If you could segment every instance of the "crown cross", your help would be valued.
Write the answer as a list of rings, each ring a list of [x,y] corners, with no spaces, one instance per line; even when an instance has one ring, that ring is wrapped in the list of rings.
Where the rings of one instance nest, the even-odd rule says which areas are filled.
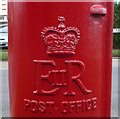
[[[79,30],[75,27],[66,27],[65,24],[65,18],[60,16],[58,18],[58,27],[52,27],[54,26],[49,27],[45,27],[41,33],[43,35],[41,35],[43,38],[43,40],[47,48],[47,54],[50,55],[74,55],[75,53],[75,51],[74,51],[78,43],[80,36]]]
[[[59,20],[58,24],[59,22],[58,28],[60,29],[64,29],[65,27],[65,23],[64,25],[65,19],[64,17],[58,17],[58,22]]]

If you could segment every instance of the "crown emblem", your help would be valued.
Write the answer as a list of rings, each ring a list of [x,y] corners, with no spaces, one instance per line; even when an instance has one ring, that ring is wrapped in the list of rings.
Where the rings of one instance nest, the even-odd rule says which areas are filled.
[[[64,17],[60,17],[59,15],[58,20],[58,27],[52,27],[54,26],[49,27],[45,27],[41,33],[45,44],[47,48],[47,54],[50,55],[58,55],[56,54],[63,55],[74,55],[75,53],[75,51],[74,51],[78,43],[80,36],[79,30],[75,27],[66,27],[65,24],[65,19]]]

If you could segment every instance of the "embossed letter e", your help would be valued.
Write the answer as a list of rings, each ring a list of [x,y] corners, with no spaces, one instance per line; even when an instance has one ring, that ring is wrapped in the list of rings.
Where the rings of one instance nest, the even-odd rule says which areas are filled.
[[[50,83],[49,74],[50,76],[50,71],[48,75],[43,75],[42,72],[42,67],[43,63],[45,65],[52,65],[54,68],[56,66],[55,62],[52,60],[34,60],[35,65],[36,63],[37,75],[36,73],[37,77],[37,90],[33,92],[34,94],[47,95],[53,95],[57,93],[55,92],[57,92],[59,88],[56,88],[52,90],[48,91],[44,91],[42,88],[42,80],[45,79],[47,79]]]

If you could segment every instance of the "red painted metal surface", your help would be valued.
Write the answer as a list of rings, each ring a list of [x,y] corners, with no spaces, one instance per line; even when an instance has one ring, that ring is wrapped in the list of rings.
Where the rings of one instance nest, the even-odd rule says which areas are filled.
[[[8,15],[9,21],[9,76],[10,98],[10,115],[13,117],[110,117],[111,89],[112,46],[113,17],[113,3],[109,2],[63,2],[35,2],[37,3],[29,2],[9,2],[9,17]]]

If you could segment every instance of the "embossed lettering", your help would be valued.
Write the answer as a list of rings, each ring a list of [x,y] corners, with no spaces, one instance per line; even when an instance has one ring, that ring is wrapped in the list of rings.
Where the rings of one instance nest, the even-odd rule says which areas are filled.
[[[30,100],[26,99],[24,99],[24,103],[25,111],[28,111],[28,109],[31,105],[30,104]]]
[[[76,101],[76,112],[78,113],[80,108],[82,107],[82,101]]]
[[[46,108],[45,102],[41,101],[39,101],[39,111],[43,113],[45,112]]]
[[[75,108],[75,106],[76,102],[74,101],[69,101],[69,112],[72,113],[72,112]]]
[[[66,101],[67,100],[60,102],[61,106],[59,107],[58,108],[56,104],[59,104],[53,101],[40,101],[32,100],[24,99],[25,112],[26,111],[32,111],[34,113],[55,113],[53,112],[59,108],[61,111],[61,113],[66,114],[75,112],[73,113],[80,113],[81,111],[84,112],[92,110],[94,111],[97,107],[97,97],[94,97],[94,98],[83,100],[78,100],[74,101],[76,100]]]
[[[54,106],[54,102],[52,101],[53,102],[47,101],[46,104],[48,107],[48,112],[51,113],[52,113],[53,108]]]
[[[57,92],[59,88],[54,88],[53,90],[47,91],[43,90],[42,87],[42,80],[45,79],[47,79],[50,83],[50,81],[49,77],[50,71],[49,74],[45,75],[42,74],[42,66],[43,64],[52,65],[54,68],[56,66],[55,62],[51,60],[34,60],[34,62],[36,65],[37,72],[36,70],[37,74],[37,89],[38,90],[34,91],[34,94],[46,95],[50,95],[48,94],[53,95],[57,93],[55,92]]]
[[[84,113],[86,109],[85,104],[85,100],[82,100],[82,110]]]
[[[84,71],[85,70],[85,66],[84,63],[78,60],[66,60],[65,62],[68,66],[68,82],[67,91],[63,94],[67,96],[71,95],[75,95],[75,92],[73,92],[72,86],[73,88],[72,81],[73,80],[76,82],[83,93],[88,94],[92,92],[91,90],[87,90],[85,86],[83,84],[80,79],[80,77]],[[76,64],[80,67],[81,71],[77,76],[73,76],[73,65]]]
[[[56,87],[59,86],[57,87],[62,86],[66,86],[65,77],[64,78],[66,71],[67,70],[51,70],[53,71],[49,71],[49,75],[50,75],[54,76],[52,77],[53,79],[53,83],[51,83],[53,87],[54,86]],[[61,77],[60,81],[59,82],[60,75]]]
[[[31,102],[31,108],[33,112],[37,112],[38,110],[38,106],[37,108],[38,104],[37,106],[37,101],[33,100]]]
[[[97,97],[85,100],[70,101],[63,101],[61,102],[62,108],[62,113],[66,114],[74,112],[78,113],[82,111],[83,112],[93,110],[95,110],[97,106],[96,104],[97,98],[95,98]]]
[[[88,94],[92,92],[92,91],[87,89],[83,84],[80,79],[80,78],[83,73],[85,69],[85,67],[84,63],[78,60],[67,60],[66,59],[65,64],[67,64],[67,69],[61,69],[59,70],[55,69],[56,68],[56,63],[52,60],[34,60],[34,62],[36,65],[36,69],[37,85],[37,90],[33,92],[34,94],[45,95],[55,95],[58,91],[60,88],[61,87],[66,86],[66,90],[63,95],[66,96],[74,96],[76,94],[73,90],[73,81],[75,81],[83,93]],[[42,80],[47,80],[49,84],[54,88],[49,90],[44,90],[42,86]],[[45,64],[46,66],[51,65],[51,69],[52,68],[55,68],[49,71],[45,73],[48,73],[46,74],[42,74],[42,66],[43,68]],[[76,65],[80,68],[80,72],[76,75],[74,75],[73,71],[74,65]]]
[[[97,99],[96,97],[94,98],[92,98],[92,108],[94,111],[97,107],[96,103]]]
[[[34,113],[40,112],[41,113],[46,113],[44,112],[51,113],[52,113],[55,107],[54,108],[54,103],[56,102],[52,101],[41,101],[31,100],[31,101],[27,99],[24,99],[24,101],[25,111],[29,111],[30,110]]]
[[[92,103],[91,99],[88,99],[86,102],[86,109],[89,111],[91,109],[92,105],[91,103]]]
[[[68,111],[68,102],[66,101],[62,101],[61,105],[62,103],[62,113],[67,113]]]

